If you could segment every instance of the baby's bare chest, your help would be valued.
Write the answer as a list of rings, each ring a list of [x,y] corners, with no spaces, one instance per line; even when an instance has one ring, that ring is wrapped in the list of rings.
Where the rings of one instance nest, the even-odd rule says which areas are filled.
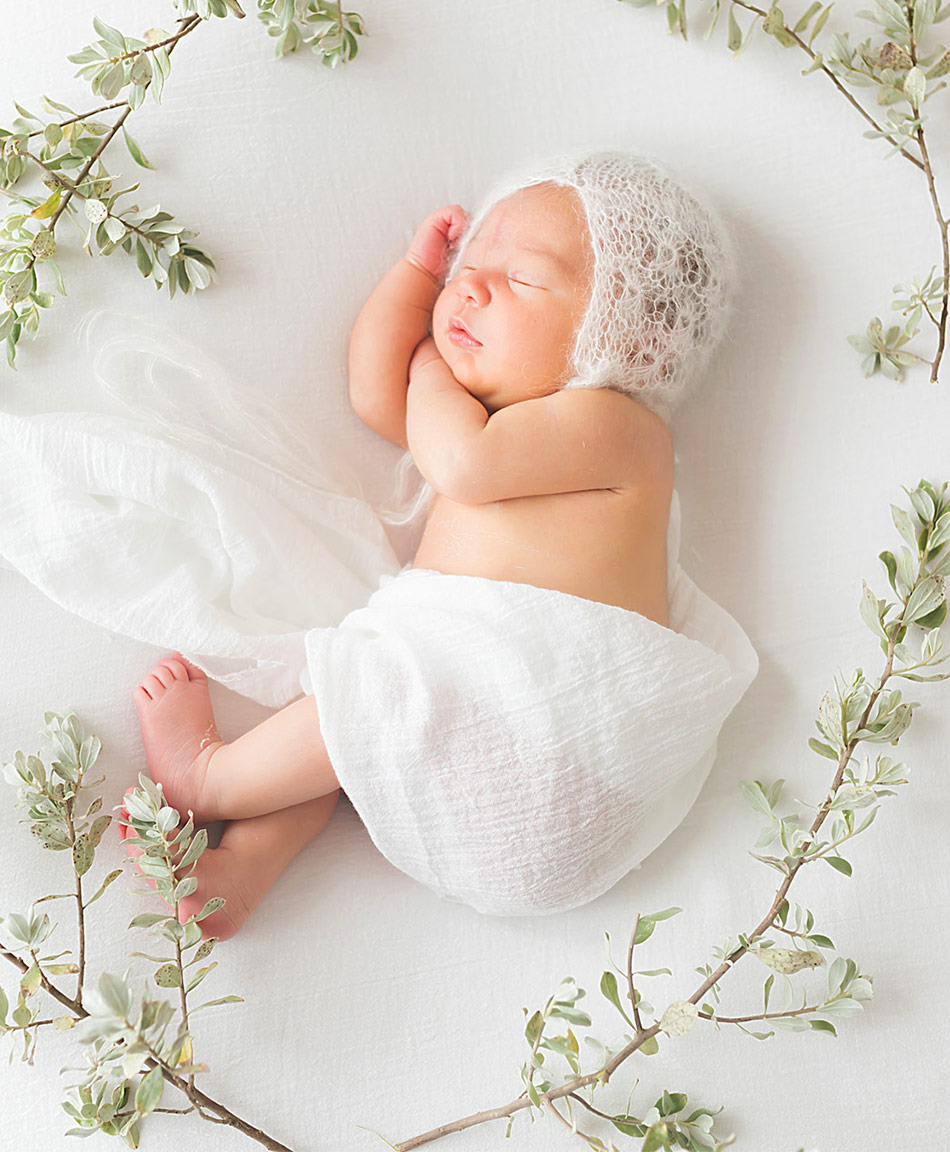
[[[665,622],[666,594],[666,531],[670,497],[661,490],[616,490],[612,489],[527,497],[474,506],[456,503],[438,493],[434,498],[413,566],[448,573],[527,583],[629,608]]]

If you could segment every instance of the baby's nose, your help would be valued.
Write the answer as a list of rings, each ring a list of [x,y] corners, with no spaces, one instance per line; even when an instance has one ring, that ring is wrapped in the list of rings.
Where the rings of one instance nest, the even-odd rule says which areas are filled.
[[[467,273],[457,282],[457,290],[462,299],[471,301],[478,306],[482,306],[490,300],[490,290],[484,278],[476,273]]]

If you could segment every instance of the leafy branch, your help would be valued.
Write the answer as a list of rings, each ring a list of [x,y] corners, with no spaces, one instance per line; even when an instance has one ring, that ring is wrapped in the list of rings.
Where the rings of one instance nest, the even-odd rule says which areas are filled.
[[[86,1054],[81,1079],[71,1087],[63,1108],[77,1125],[66,1134],[86,1136],[96,1131],[121,1137],[129,1147],[138,1148],[142,1121],[155,1110],[197,1115],[204,1120],[233,1127],[273,1152],[289,1152],[287,1147],[196,1087],[195,1075],[208,1070],[193,1058],[192,1019],[202,1009],[241,1000],[229,994],[193,1007],[188,998],[217,964],[208,961],[217,939],[203,939],[199,923],[225,904],[219,896],[206,901],[199,912],[181,921],[181,901],[198,889],[195,868],[208,843],[206,830],[195,831],[191,818],[179,827],[179,813],[163,804],[161,787],[145,777],[126,798],[120,822],[129,828],[141,853],[136,865],[153,886],[139,892],[151,898],[157,892],[170,908],[166,912],[139,914],[129,923],[166,942],[166,954],[130,953],[158,965],[152,977],[157,987],[178,990],[178,1003],[133,992],[129,979],[102,972],[95,990],[86,990],[86,911],[122,873],[110,871],[90,898],[85,898],[83,885],[111,816],[100,814],[101,796],[88,801],[82,792],[103,782],[84,779],[101,752],[98,737],[85,735],[77,716],[45,713],[45,735],[53,750],[53,762],[18,751],[2,769],[7,780],[18,788],[18,805],[26,809],[32,835],[46,849],[70,854],[76,892],[47,895],[36,900],[28,913],[10,913],[0,919],[0,955],[18,969],[20,976],[14,1008],[0,987],[0,1033],[23,1038],[23,1060],[33,1064],[39,1032],[44,1026],[73,1033]],[[57,899],[75,900],[78,961],[64,960],[73,950],[49,953],[47,943],[57,927],[39,904]],[[185,1108],[160,1108],[166,1084],[176,1088],[188,1102]],[[43,1012],[42,993],[66,1010],[54,1016]],[[77,975],[75,991],[70,995],[56,978]]]
[[[529,1017],[524,1030],[530,1053],[520,1073],[525,1090],[510,1103],[447,1123],[391,1147],[403,1152],[492,1119],[508,1118],[508,1133],[517,1112],[548,1112],[595,1152],[620,1152],[614,1143],[579,1128],[570,1106],[573,1101],[626,1135],[642,1139],[641,1152],[680,1148],[696,1152],[723,1148],[732,1141],[713,1133],[715,1112],[705,1108],[688,1110],[687,1095],[666,1091],[643,1115],[613,1114],[593,1107],[593,1096],[635,1052],[648,1057],[659,1051],[660,1036],[683,1036],[700,1020],[737,1027],[759,1041],[772,1037],[775,1030],[837,1033],[832,1019],[858,1015],[872,995],[872,983],[853,960],[837,954],[828,966],[826,988],[820,996],[796,985],[793,976],[826,965],[825,954],[837,951],[831,938],[815,930],[815,914],[789,902],[787,893],[802,867],[823,860],[841,875],[852,876],[852,864],[839,854],[841,846],[870,828],[882,800],[907,781],[907,766],[884,755],[854,759],[859,744],[897,744],[911,722],[916,703],[903,700],[899,690],[886,687],[891,680],[935,681],[950,679],[950,672],[934,671],[949,658],[942,654],[941,628],[947,613],[945,580],[950,573],[950,498],[946,482],[938,487],[923,480],[909,494],[911,511],[892,505],[894,523],[906,543],[898,551],[879,554],[897,603],[876,599],[864,583],[860,615],[880,642],[885,664],[875,685],[858,669],[848,678],[838,676],[820,703],[816,725],[819,736],[808,741],[812,751],[836,764],[830,787],[816,806],[810,825],[800,813],[779,811],[785,782],[742,781],[740,789],[747,802],[768,821],[754,847],[776,846],[772,855],[750,853],[783,876],[768,911],[753,929],[713,949],[713,961],[695,969],[704,980],[688,998],[671,1002],[659,1016],[643,998],[634,978],[669,974],[669,968],[633,971],[633,951],[651,936],[657,924],[682,911],[678,907],[635,918],[624,969],[603,972],[599,988],[627,1025],[622,1046],[611,1048],[586,1035],[583,1042],[597,1055],[595,1070],[582,1073],[576,1028],[589,1027],[592,1019],[575,1005],[586,994],[569,976],[544,1006]],[[770,969],[763,985],[763,1010],[727,1016],[719,1012],[721,980],[748,954]],[[544,1076],[547,1052],[566,1061],[570,1074],[558,1084]],[[787,936],[792,947],[779,947],[765,934],[775,931]],[[923,633],[918,652],[906,641],[911,628]],[[547,1028],[561,1020],[568,1026],[563,1034],[551,1035]],[[745,1026],[766,1021],[769,1031],[754,1031]]]
[[[899,382],[906,368],[916,364],[929,365],[931,382],[936,384],[947,341],[948,313],[950,309],[950,221],[943,215],[925,133],[923,105],[947,84],[942,78],[950,72],[950,52],[943,44],[922,48],[934,25],[950,16],[950,3],[941,7],[938,0],[872,0],[872,10],[856,14],[878,26],[875,36],[854,46],[848,32],[833,35],[822,52],[812,48],[829,18],[833,4],[815,0],[791,28],[780,5],[773,1],[767,10],[741,0],[728,0],[728,47],[736,58],[744,52],[757,26],[784,47],[802,49],[812,62],[801,74],[823,73],[870,126],[865,137],[885,140],[893,146],[887,156],[900,155],[923,173],[939,236],[942,276],[934,265],[926,278],[894,285],[895,298],[889,307],[902,313],[902,323],[886,326],[878,316],[869,321],[865,335],[847,337],[861,355],[864,376],[880,373]],[[665,5],[669,32],[687,37],[686,0],[620,0],[635,7]],[[920,332],[921,320],[926,317],[936,328],[936,349],[930,359],[904,347]],[[847,88],[876,88],[876,104],[887,111],[882,121],[875,118]],[[707,14],[712,18],[702,38],[709,39],[720,17],[721,0],[712,0]],[[752,13],[754,18],[744,32],[735,14],[739,9]]]
[[[124,124],[149,96],[158,104],[171,71],[171,55],[178,43],[214,17],[246,16],[236,0],[173,0],[180,16],[176,33],[152,27],[140,39],[128,36],[97,18],[92,22],[99,39],[67,58],[80,66],[76,75],[88,81],[93,94],[107,102],[83,113],[43,96],[44,111],[56,117],[47,122],[15,103],[18,114],[10,129],[0,127],[0,191],[17,206],[0,228],[0,292],[7,309],[0,312],[0,341],[5,342],[8,364],[15,369],[16,348],[23,332],[36,339],[41,309],[52,306],[53,292],[39,289],[38,271],[46,264],[60,294],[67,294],[60,269],[53,258],[58,248],[54,229],[65,212],[85,235],[83,246],[88,255],[109,255],[119,247],[134,258],[139,272],[173,295],[207,288],[217,277],[214,259],[192,242],[199,233],[178,225],[159,203],[142,211],[137,203],[118,202],[138,189],[138,182],[116,190],[120,176],[108,173],[102,155],[120,131],[133,161],[142,168],[154,168]],[[258,16],[276,42],[275,56],[281,57],[306,45],[332,69],[354,58],[365,29],[361,16],[326,0],[258,0]],[[46,195],[29,195],[17,187],[31,166],[41,174]],[[110,125],[93,118],[113,110],[119,113]],[[85,223],[81,222],[74,202],[82,201]]]

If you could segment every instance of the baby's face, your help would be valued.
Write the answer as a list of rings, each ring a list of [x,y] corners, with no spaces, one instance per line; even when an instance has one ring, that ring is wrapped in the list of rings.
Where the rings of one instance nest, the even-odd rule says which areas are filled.
[[[438,350],[457,380],[492,412],[518,401],[556,392],[569,378],[574,339],[589,302],[591,247],[582,210],[573,190],[541,184],[521,190],[494,206],[466,247],[455,277],[446,283],[433,310],[433,336]]]

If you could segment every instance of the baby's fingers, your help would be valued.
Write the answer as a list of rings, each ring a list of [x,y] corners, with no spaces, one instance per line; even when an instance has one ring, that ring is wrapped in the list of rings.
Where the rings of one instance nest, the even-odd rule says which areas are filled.
[[[445,214],[446,228],[446,237],[449,244],[455,244],[466,228],[469,221],[468,215],[460,205],[451,205],[442,210]]]

